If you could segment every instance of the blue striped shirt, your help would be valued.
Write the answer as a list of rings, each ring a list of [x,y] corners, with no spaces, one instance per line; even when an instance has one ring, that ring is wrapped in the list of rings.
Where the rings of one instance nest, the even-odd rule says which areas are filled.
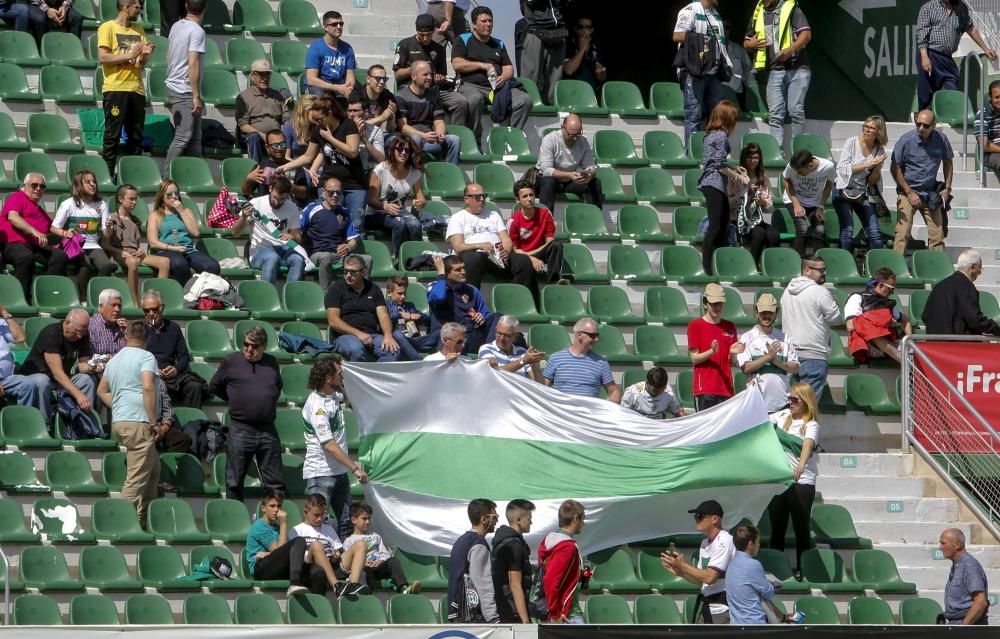
[[[543,374],[546,379],[552,380],[552,386],[558,390],[568,394],[594,397],[598,397],[601,387],[614,382],[610,366],[606,359],[595,353],[589,352],[582,356],[576,356],[567,349],[552,354],[549,358]]]
[[[771,599],[775,593],[774,588],[767,580],[761,563],[743,551],[737,551],[729,565],[725,575],[727,600],[732,624],[767,624],[767,617],[761,599]]]

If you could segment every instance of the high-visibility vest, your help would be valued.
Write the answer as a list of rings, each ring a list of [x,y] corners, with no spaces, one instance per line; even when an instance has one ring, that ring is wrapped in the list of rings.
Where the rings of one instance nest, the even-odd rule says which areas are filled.
[[[790,24],[792,14],[796,7],[796,0],[785,0],[781,7],[779,17],[780,51],[792,45],[792,36]],[[755,9],[753,21],[756,37],[759,41],[764,41],[767,37],[765,19],[764,0],[759,0]],[[767,65],[767,48],[757,50],[754,66],[755,69],[765,69]]]

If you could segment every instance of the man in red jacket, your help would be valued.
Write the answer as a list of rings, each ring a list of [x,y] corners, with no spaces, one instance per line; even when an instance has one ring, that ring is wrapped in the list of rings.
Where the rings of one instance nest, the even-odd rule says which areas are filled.
[[[539,570],[544,565],[543,587],[549,610],[548,622],[553,623],[583,623],[583,615],[579,600],[579,589],[583,565],[581,553],[574,537],[580,533],[584,526],[585,511],[583,505],[574,500],[565,500],[559,508],[559,530],[548,534],[540,544],[538,552]]]

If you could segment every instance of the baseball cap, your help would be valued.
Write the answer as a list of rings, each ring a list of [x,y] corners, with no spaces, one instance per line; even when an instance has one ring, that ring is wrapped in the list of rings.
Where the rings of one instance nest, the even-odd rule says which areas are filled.
[[[437,28],[437,23],[434,17],[429,14],[421,14],[416,17],[415,26],[417,32],[425,32],[432,31]]]
[[[260,59],[253,61],[251,67],[251,72],[263,72],[269,73],[272,71],[270,63],[265,59]]]
[[[715,500],[707,500],[698,505],[696,508],[688,511],[689,513],[701,515],[716,515],[720,517],[724,515],[721,505]]]
[[[719,284],[709,283],[705,288],[703,297],[710,303],[725,302],[726,298],[724,290]]]
[[[764,311],[777,312],[778,303],[775,297],[769,293],[764,293],[758,297],[755,305],[758,312]]]

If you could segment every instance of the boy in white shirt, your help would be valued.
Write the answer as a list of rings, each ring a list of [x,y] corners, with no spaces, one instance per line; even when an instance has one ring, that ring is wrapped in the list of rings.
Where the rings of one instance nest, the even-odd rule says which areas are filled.
[[[661,367],[654,367],[647,373],[646,380],[627,387],[624,392],[621,405],[639,413],[650,419],[665,419],[669,417],[680,417],[686,414],[669,383],[667,371]]]
[[[338,597],[368,594],[369,590],[361,581],[365,565],[365,554],[360,546],[352,550],[346,550],[335,530],[327,522],[327,503],[324,497],[318,494],[310,494],[306,499],[303,509],[303,521],[294,527],[288,536],[290,540],[300,537],[304,538],[308,546],[317,541],[322,544],[330,564],[334,569],[342,574],[346,573],[345,567],[350,570],[349,582],[340,581],[336,578],[331,582],[324,569],[312,563],[312,556],[307,551],[305,560],[310,566],[308,581],[311,591],[317,594],[324,594],[328,585],[332,584],[334,592]]]
[[[348,550],[355,548],[364,548],[366,552],[365,565],[365,574],[367,583],[371,584],[381,579],[391,579],[395,584],[396,592],[406,594],[418,594],[422,586],[419,581],[409,583],[400,562],[385,545],[379,533],[369,532],[373,510],[366,502],[354,502],[350,508],[351,523],[354,527],[353,534],[344,540],[344,548]]]

